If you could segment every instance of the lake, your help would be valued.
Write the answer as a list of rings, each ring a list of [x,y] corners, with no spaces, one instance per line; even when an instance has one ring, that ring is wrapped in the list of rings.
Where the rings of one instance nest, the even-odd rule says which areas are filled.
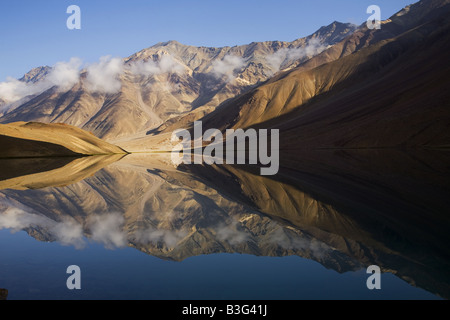
[[[281,166],[277,176],[260,176],[258,167],[241,165],[172,165],[169,154],[133,154],[125,156],[99,156],[79,158],[1,160],[0,185],[0,287],[8,290],[8,299],[144,299],[148,300],[183,299],[265,300],[330,299],[447,299],[450,295],[450,237],[448,152],[436,151],[410,153],[396,150],[323,150],[313,152],[291,151],[280,154]],[[66,284],[68,277],[67,268],[72,265],[79,266],[81,290],[69,290]],[[369,265],[379,265],[381,289],[369,290],[366,283],[370,275],[366,271]]]

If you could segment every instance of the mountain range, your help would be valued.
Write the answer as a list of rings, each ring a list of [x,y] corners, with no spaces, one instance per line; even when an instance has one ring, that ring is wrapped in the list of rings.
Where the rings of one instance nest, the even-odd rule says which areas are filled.
[[[283,72],[272,78],[266,83],[222,105],[203,119],[203,130],[210,128],[276,128],[280,130],[281,149],[354,148],[421,147],[447,148],[450,141],[450,112],[448,105],[450,84],[447,75],[450,70],[450,61],[447,56],[450,41],[450,1],[420,1],[406,8],[382,23],[381,30],[371,30],[363,26],[342,41],[289,71]]]
[[[450,87],[447,74],[450,70],[450,63],[447,58],[450,4],[448,0],[423,0],[403,9],[381,24],[381,29],[368,29],[365,23],[360,26],[335,22],[306,37],[291,42],[271,41],[233,47],[213,48],[187,46],[174,41],[160,43],[123,59],[103,58],[99,64],[83,69],[68,89],[51,81],[53,68],[41,67],[32,70],[19,80],[32,88],[46,88],[9,103],[3,99],[0,123],[23,121],[36,121],[48,123],[66,123],[86,130],[129,151],[171,150],[170,134],[177,128],[190,128],[194,120],[203,120],[203,130],[210,128],[278,128],[281,135],[281,149],[322,148],[448,147],[450,143],[449,113],[446,103]]]
[[[181,116],[187,116],[195,120],[210,112],[223,102],[261,84],[281,70],[292,69],[302,62],[340,41],[355,30],[356,25],[334,22],[328,26],[320,28],[317,32],[305,38],[298,39],[292,42],[271,41],[239,46],[218,48],[196,47],[181,44],[175,41],[160,43],[119,61],[109,60],[97,69],[99,73],[107,73],[112,67],[112,61],[119,64],[123,71],[116,74],[119,85],[117,90],[89,86],[89,72],[85,69],[80,72],[79,79],[68,91],[56,85],[41,85],[47,89],[24,97],[7,105],[3,102],[3,112],[0,122],[35,121],[47,123],[64,123],[79,127],[109,141],[145,136],[148,131],[167,126]],[[46,82],[52,71],[52,67],[40,67],[32,70],[19,80],[32,87],[37,87]]]

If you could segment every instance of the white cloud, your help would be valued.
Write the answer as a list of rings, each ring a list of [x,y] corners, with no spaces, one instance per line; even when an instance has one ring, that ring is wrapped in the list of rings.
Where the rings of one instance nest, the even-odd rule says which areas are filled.
[[[52,86],[54,85],[58,86],[61,90],[66,91],[70,89],[79,82],[80,72],[80,68],[83,62],[78,58],[71,58],[69,62],[60,62],[56,63],[48,75],[45,80],[49,82]]]
[[[84,247],[86,243],[83,237],[82,225],[73,220],[68,218],[60,222],[55,221],[40,215],[28,213],[21,209],[10,207],[0,214],[0,229],[11,229],[11,231],[15,232],[32,227],[45,229],[55,240],[63,245],[73,245],[75,248],[80,249]]]
[[[216,227],[215,227],[217,239],[221,241],[225,241],[232,245],[235,245],[246,241],[249,239],[249,235],[246,231],[240,230],[240,226],[238,222],[233,220],[230,224],[220,224]]]
[[[102,93],[111,94],[119,92],[121,88],[121,83],[120,76],[124,70],[124,64],[121,58],[111,58],[111,56],[105,56],[101,57],[99,62],[89,65],[87,68],[86,86],[89,91]]]
[[[331,249],[325,244],[313,238],[309,239],[307,238],[302,238],[297,234],[285,228],[279,227],[273,231],[270,235],[270,242],[285,249],[290,250],[307,250],[317,258],[323,257],[324,253],[329,252]]]
[[[266,59],[267,63],[270,65],[274,72],[277,72],[285,67],[291,63],[295,62],[297,60],[307,57],[312,57],[320,53],[326,49],[325,45],[321,43],[320,39],[310,39],[305,47],[293,48],[283,48],[272,54],[267,56]]]
[[[7,81],[0,83],[0,98],[7,103],[11,103],[19,100],[29,95],[32,95],[38,93],[46,88],[43,88],[39,85],[26,83],[12,78],[7,78]]]
[[[175,60],[171,55],[166,54],[162,55],[159,61],[155,61],[151,60],[145,61],[140,60],[130,64],[130,70],[133,74],[140,75],[149,76],[162,74],[167,73],[171,73],[182,74],[185,70],[182,64]]]
[[[43,217],[33,214],[29,214],[22,210],[14,208],[7,208],[4,212],[0,214],[0,229],[12,229],[13,232],[16,232],[34,225],[36,226],[49,223],[50,219],[47,220]]]
[[[159,64],[159,68],[162,74],[163,73],[175,73],[180,74],[186,69],[170,55],[163,55],[160,60]]]
[[[74,247],[79,249],[85,247],[86,243],[83,236],[83,228],[79,223],[74,220],[69,219],[65,219],[65,220],[59,223],[55,223],[50,230],[52,234],[57,240],[59,242],[64,245],[73,245]]]
[[[223,76],[227,76],[227,81],[230,82],[235,79],[235,72],[240,70],[245,64],[245,59],[241,57],[232,55],[227,55],[221,60],[215,60],[212,64],[212,68],[211,73],[217,78],[222,78]]]
[[[123,225],[125,221],[123,216],[117,213],[111,214],[106,214],[94,216],[89,218],[88,224],[90,225],[90,230],[92,234],[91,239],[94,241],[104,244],[106,248],[111,249],[118,247],[122,247],[126,246],[127,242],[127,237],[123,229]]]
[[[179,241],[185,238],[188,232],[184,230],[177,230],[175,231],[162,229],[158,229],[153,227],[150,227],[144,230],[137,230],[134,235],[135,241],[138,243],[143,245],[151,243],[155,245],[159,243],[163,244],[168,248],[174,248]]]
[[[31,96],[42,92],[52,87],[56,86],[60,90],[68,90],[79,81],[79,71],[82,64],[81,60],[77,58],[73,58],[68,62],[59,62],[54,65],[44,79],[35,83],[29,83],[17,80],[18,79],[9,78],[4,82],[0,82],[0,98],[8,104],[18,101],[28,96]]]
[[[71,58],[69,62],[59,62],[54,65],[44,79],[35,83],[28,83],[11,78],[4,82],[0,82],[0,97],[5,103],[9,105],[26,97],[37,94],[56,86],[58,90],[67,91],[80,81],[80,69],[82,65],[82,61],[78,58]],[[100,62],[92,64],[87,67],[87,77],[85,83],[88,90],[92,92],[109,93],[117,93],[121,88],[121,81],[119,77],[123,73],[124,65],[122,59],[106,56],[100,58]],[[9,106],[4,106],[5,109]]]

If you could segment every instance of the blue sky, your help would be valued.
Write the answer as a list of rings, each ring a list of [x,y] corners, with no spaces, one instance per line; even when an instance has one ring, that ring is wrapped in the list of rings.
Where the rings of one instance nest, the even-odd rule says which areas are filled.
[[[309,35],[322,26],[337,21],[361,24],[368,18],[367,7],[373,4],[380,6],[384,20],[407,5],[417,0],[318,0],[312,1],[276,0],[230,0],[226,1],[204,0],[189,1],[185,0],[108,0],[2,0],[0,4],[0,81],[4,81],[8,76],[18,78],[32,68],[43,65],[52,65],[60,61],[67,61],[72,57],[78,57],[87,63],[98,61],[99,57],[107,55],[126,57],[142,49],[163,41],[176,40],[182,43],[197,46],[232,46],[258,41],[276,40],[289,41]],[[69,16],[66,12],[68,5],[77,4],[81,9],[81,30],[68,30],[65,22]]]

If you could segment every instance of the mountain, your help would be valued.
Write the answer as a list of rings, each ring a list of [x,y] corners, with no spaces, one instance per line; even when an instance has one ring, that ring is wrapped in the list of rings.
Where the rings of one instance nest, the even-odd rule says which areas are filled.
[[[32,122],[16,122],[18,123],[0,124],[0,158],[14,158],[56,156],[71,156],[88,155],[111,154],[122,154],[126,153],[123,149],[101,140],[90,133],[78,128],[64,124],[47,124]]]
[[[66,123],[92,132],[98,137],[112,141],[145,136],[151,130],[160,131],[187,114],[193,119],[199,118],[215,109],[219,104],[264,82],[281,70],[289,70],[344,38],[356,29],[354,25],[335,22],[311,35],[291,42],[270,41],[232,47],[212,48],[187,46],[174,41],[160,43],[136,53],[121,61],[122,72],[117,76],[120,81],[118,90],[106,93],[89,86],[89,69],[81,71],[80,80],[67,90],[51,84],[43,91],[31,94],[20,101],[3,108],[3,114],[0,118],[0,123],[23,121],[34,121],[50,123]],[[20,80],[39,86],[47,80],[52,71],[47,66],[32,70]]]
[[[447,75],[450,70],[450,61],[445,53],[449,50],[450,36],[450,0],[435,1],[425,0],[404,9],[382,24],[381,30],[372,30],[362,27],[341,42],[294,69],[276,76],[261,86],[222,105],[203,119],[203,128],[241,128],[256,127],[280,129],[281,149],[324,148],[371,148],[394,147],[448,147],[450,143],[450,110],[448,104],[450,85]]]
[[[20,81],[28,83],[35,83],[44,80],[47,75],[49,74],[52,69],[51,67],[47,66],[43,66],[35,68],[34,68],[27,73],[21,78],[18,80]]]
[[[190,127],[195,120],[202,119],[205,128],[231,128],[264,127],[281,129],[282,148],[290,148],[294,145],[303,148],[352,148],[414,146],[445,147],[449,145],[447,111],[445,107],[449,85],[445,75],[449,67],[445,54],[447,46],[449,0],[424,0],[405,8],[382,23],[381,30],[369,30],[365,24],[358,26],[336,22],[321,28],[311,36],[290,42],[272,41],[232,47],[214,48],[186,46],[175,41],[160,43],[136,53],[120,62],[121,72],[113,80],[120,80],[117,91],[107,93],[92,89],[89,68],[81,72],[79,81],[67,91],[55,86],[3,107],[0,123],[20,121],[60,122],[80,127],[129,151],[171,150],[170,135],[175,129]],[[40,85],[52,74],[52,69],[42,67],[31,71],[21,80]],[[436,117],[440,119],[437,123],[430,124]]]

